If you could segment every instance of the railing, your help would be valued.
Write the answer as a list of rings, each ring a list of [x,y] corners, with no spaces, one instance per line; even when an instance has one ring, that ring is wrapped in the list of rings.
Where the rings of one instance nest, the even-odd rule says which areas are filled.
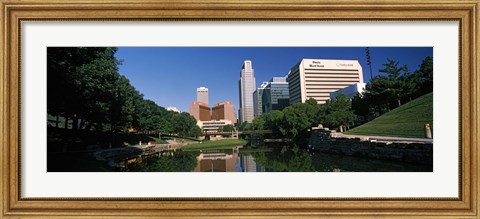
[[[212,135],[234,135],[239,134],[237,135],[244,134],[242,135],[253,134],[270,134],[274,132],[271,130],[253,130],[251,131],[242,131],[224,132],[208,132],[205,134]]]

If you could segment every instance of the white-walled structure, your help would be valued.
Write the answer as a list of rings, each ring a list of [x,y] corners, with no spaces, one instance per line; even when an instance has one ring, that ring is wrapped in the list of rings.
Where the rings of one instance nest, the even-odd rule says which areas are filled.
[[[166,111],[171,111],[179,113],[181,113],[181,112],[177,107],[173,106],[170,106],[166,108],[168,110]]]
[[[229,120],[211,120],[209,121],[197,121],[197,126],[198,126],[205,132],[209,133],[214,132],[218,132],[221,126],[222,127],[228,125],[235,125]]]
[[[330,93],[330,97],[331,99],[335,99],[338,94],[341,93],[345,94],[348,98],[352,99],[353,98],[358,94],[363,94],[364,90],[365,90],[366,84],[364,83],[356,83],[354,84],[349,86],[342,89],[340,89],[334,92]]]
[[[335,60],[313,59],[302,59],[300,62],[291,68],[287,76],[287,81],[289,85],[290,104],[301,102],[303,103],[310,98],[314,98],[320,105],[330,99],[330,93],[331,93],[356,83],[363,83],[363,75],[362,68],[358,61],[359,60]]]

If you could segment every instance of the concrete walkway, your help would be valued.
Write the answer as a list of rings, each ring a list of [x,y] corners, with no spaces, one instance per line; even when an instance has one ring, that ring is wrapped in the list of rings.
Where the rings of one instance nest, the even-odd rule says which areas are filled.
[[[411,142],[420,143],[428,143],[432,144],[433,143],[433,139],[419,138],[409,138],[403,137],[383,136],[375,136],[359,135],[355,135],[340,133],[331,133],[331,137],[334,138],[359,138],[363,140],[374,140],[382,142],[398,142],[413,143]]]
[[[173,140],[165,140],[169,143],[167,144],[174,145],[180,144],[180,143]]]

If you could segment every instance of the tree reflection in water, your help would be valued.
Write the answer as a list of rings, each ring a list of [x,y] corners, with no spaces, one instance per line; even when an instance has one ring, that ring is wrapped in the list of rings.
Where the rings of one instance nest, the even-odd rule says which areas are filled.
[[[270,152],[251,152],[254,158],[256,163],[261,165],[267,170],[275,172],[314,172],[315,170],[313,165],[312,158],[306,150],[300,148],[296,145],[291,145],[289,146],[285,145],[280,147],[276,147]]]
[[[290,144],[281,144],[275,143],[261,146],[255,146],[249,145],[242,147],[232,147],[231,149],[195,151],[188,151],[176,150],[172,156],[166,156],[144,159],[141,163],[129,164],[128,171],[141,172],[234,172],[240,171],[249,172],[328,172],[348,171],[346,172],[433,172],[432,166],[423,165],[410,163],[389,161],[347,156],[324,154],[309,151],[301,146]]]
[[[134,165],[129,166],[129,171],[136,172],[190,172],[196,167],[197,163],[197,159],[198,153],[192,152],[185,152],[181,150],[177,150],[172,156],[165,156],[157,157],[146,159],[142,162],[133,164]]]

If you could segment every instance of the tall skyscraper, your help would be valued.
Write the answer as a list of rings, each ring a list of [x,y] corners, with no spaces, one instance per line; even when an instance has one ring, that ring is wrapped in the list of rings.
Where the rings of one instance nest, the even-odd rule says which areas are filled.
[[[201,102],[206,104],[209,105],[208,100],[208,88],[204,87],[199,87],[201,88],[197,88],[197,102]]]
[[[249,60],[245,60],[240,73],[239,87],[240,111],[240,123],[247,122],[251,122],[254,118],[253,95],[256,85],[254,74],[254,70],[252,67],[252,62]]]
[[[363,83],[363,75],[362,68],[358,61],[359,60],[334,60],[312,59],[302,59],[299,63],[292,67],[287,76],[287,81],[289,85],[290,104],[301,102],[303,103],[310,98],[314,98],[320,105],[330,99],[330,93],[346,87],[356,83]]]

